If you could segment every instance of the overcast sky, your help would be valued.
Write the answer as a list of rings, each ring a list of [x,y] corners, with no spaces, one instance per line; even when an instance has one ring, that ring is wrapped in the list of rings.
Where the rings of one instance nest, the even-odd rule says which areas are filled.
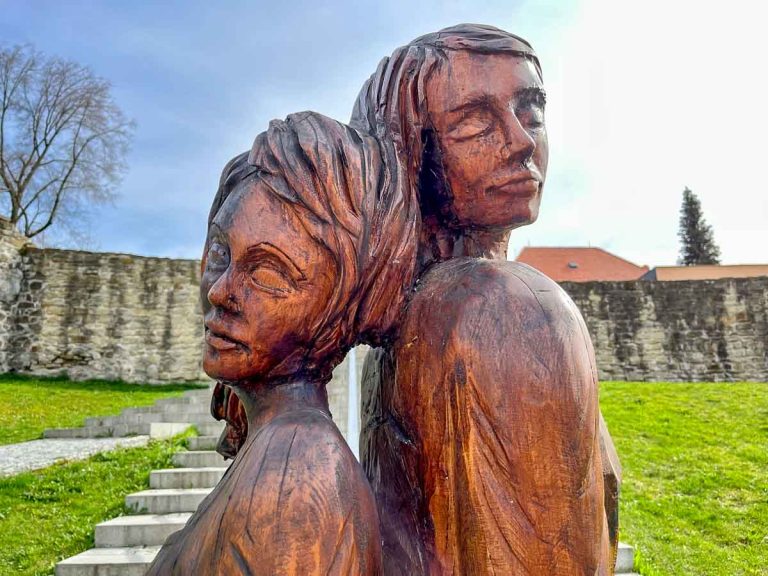
[[[550,166],[539,221],[512,234],[510,257],[526,245],[599,246],[642,265],[674,265],[678,252],[677,227],[683,187],[688,186],[699,196],[725,263],[768,262],[768,193],[765,136],[768,126],[764,22],[759,2],[571,0],[524,2],[387,1],[149,2],[0,1],[0,41],[10,44],[28,42],[43,52],[83,62],[112,83],[117,103],[138,123],[127,173],[114,206],[100,209],[92,227],[99,250],[158,256],[198,258],[204,238],[207,212],[223,165],[234,155],[249,148],[255,135],[266,128],[269,120],[308,108],[347,122],[357,91],[381,58],[418,35],[461,22],[488,23],[513,32],[531,41],[541,59],[548,96],[547,122],[550,140]]]

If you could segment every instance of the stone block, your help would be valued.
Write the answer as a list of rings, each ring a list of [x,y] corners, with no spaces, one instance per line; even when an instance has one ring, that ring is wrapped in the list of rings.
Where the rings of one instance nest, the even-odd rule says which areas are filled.
[[[211,420],[211,422],[203,423],[196,424],[195,427],[199,435],[202,436],[220,435],[223,431],[225,426],[224,422]]]
[[[627,574],[633,572],[634,564],[634,552],[632,547],[626,544],[619,542],[615,572],[617,574]]]
[[[94,548],[60,562],[55,566],[55,576],[143,576],[159,551],[160,546],[150,546],[148,547],[113,548]]]
[[[169,536],[183,527],[191,516],[191,512],[157,515],[143,515],[123,516],[97,524],[95,531],[95,548],[107,548],[162,545]]]
[[[126,496],[125,503],[128,508],[137,513],[154,514],[164,514],[186,512],[194,512],[203,500],[211,490],[210,488],[201,488],[197,489],[151,489],[138,492]]]
[[[215,435],[203,436],[191,437],[187,439],[187,446],[189,450],[196,451],[214,451],[218,442],[219,436]]]
[[[193,468],[180,468],[160,470],[155,470],[150,473],[150,488],[154,489],[189,488],[214,488],[227,470],[227,466],[219,466],[217,467]]]
[[[175,453],[172,458],[174,465],[184,468],[204,468],[228,466],[231,460],[225,460],[221,455],[214,451],[188,451]]]

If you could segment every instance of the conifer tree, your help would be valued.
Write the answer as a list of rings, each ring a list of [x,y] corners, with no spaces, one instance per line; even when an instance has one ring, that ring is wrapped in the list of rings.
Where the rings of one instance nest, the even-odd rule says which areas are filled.
[[[720,264],[720,250],[714,241],[712,228],[706,222],[702,216],[701,204],[699,199],[687,186],[683,193],[683,201],[680,213],[680,226],[678,234],[681,242],[680,254],[678,263],[686,266],[708,264]]]

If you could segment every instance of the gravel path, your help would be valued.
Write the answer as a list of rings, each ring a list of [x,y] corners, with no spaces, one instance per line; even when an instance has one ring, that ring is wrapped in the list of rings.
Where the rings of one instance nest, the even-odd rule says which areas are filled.
[[[14,444],[0,446],[0,476],[16,474],[25,471],[47,467],[61,460],[77,460],[84,459],[96,453],[112,450],[119,447],[133,447],[147,445],[150,436],[132,436],[134,437],[79,439],[43,439]]]

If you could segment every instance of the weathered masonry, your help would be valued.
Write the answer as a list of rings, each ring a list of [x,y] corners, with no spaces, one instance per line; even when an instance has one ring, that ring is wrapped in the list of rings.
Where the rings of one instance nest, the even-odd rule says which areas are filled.
[[[206,378],[201,369],[202,318],[199,303],[199,263],[195,261],[137,257],[127,255],[37,248],[23,242],[8,225],[0,220],[0,372],[13,371],[43,375],[67,374],[74,379],[103,378],[142,382],[194,381]]]
[[[201,369],[202,320],[199,302],[199,261],[37,248],[25,241],[6,221],[0,219],[0,371],[50,375],[65,373],[75,379],[98,378],[157,383],[206,379]],[[601,379],[665,381],[738,380],[768,381],[768,277],[709,281],[564,283],[564,287],[582,311],[593,339]],[[346,419],[345,383],[331,384],[328,393],[338,401],[337,416]]]
[[[562,285],[583,313],[594,345],[601,380],[680,381],[768,381],[768,277],[752,278],[662,282],[649,281],[617,282],[569,283]]]

